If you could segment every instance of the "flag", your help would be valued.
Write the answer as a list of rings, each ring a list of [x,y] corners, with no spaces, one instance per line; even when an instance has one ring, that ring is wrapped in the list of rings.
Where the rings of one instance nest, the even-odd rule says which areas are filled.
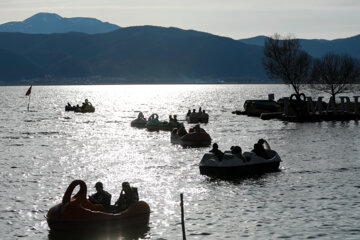
[[[32,87],[32,84],[27,91],[25,95],[26,96],[30,96]]]

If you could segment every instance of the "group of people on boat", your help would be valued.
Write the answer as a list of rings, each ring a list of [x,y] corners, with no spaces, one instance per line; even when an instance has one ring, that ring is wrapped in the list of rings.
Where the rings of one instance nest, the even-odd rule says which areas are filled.
[[[111,194],[104,190],[104,187],[102,182],[97,182],[95,185],[96,193],[93,194],[88,197],[89,201],[94,204],[99,204],[103,206],[108,212],[117,213],[125,210],[129,208],[134,203],[139,201],[139,198],[137,188],[133,187],[130,186],[129,182],[123,182],[122,185],[122,190],[121,190],[119,198],[117,200],[114,205],[111,205]]]
[[[189,134],[194,133],[206,133],[206,131],[202,128],[201,128],[199,124],[196,124],[194,127],[190,128],[189,127],[189,132],[187,132],[184,126],[181,126],[181,127],[177,129],[176,133],[181,137],[189,133]]]
[[[84,103],[83,101],[81,108],[79,105],[80,104],[74,105],[73,106],[68,102],[65,108],[68,111],[74,111],[76,109],[84,109],[88,106],[92,104],[87,100],[89,99],[85,99]]]
[[[178,122],[177,117],[177,115],[172,115],[174,116],[170,115],[169,116],[169,122]]]
[[[200,107],[199,106],[199,110],[197,113],[195,109],[193,109],[192,113],[191,110],[188,110],[187,114],[186,115],[186,121],[188,121],[190,123],[207,123],[209,119],[209,115]]]
[[[254,144],[254,148],[251,151],[255,153],[256,155],[266,159],[269,157],[266,152],[265,147],[269,150],[269,146],[265,139],[259,139],[257,143]],[[240,146],[232,146],[230,149],[232,154],[237,156],[245,162],[248,162],[248,158],[247,160],[242,153],[242,150]],[[214,143],[211,150],[209,152],[213,153],[218,159],[220,161],[222,161],[224,154],[219,148],[217,143]]]
[[[202,110],[201,106],[200,108],[199,106],[199,110],[197,113],[195,109],[192,110],[192,111],[189,109],[186,116],[188,117],[192,114],[206,114],[205,110]]]

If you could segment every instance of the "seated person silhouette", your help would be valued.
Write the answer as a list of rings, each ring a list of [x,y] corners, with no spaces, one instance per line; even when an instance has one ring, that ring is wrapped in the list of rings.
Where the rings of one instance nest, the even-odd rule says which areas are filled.
[[[267,159],[268,157],[266,152],[264,148],[264,143],[266,142],[262,139],[259,139],[257,143],[255,144],[254,145],[254,149],[251,151],[253,152],[257,155],[263,158]]]
[[[101,204],[105,209],[109,209],[111,201],[111,194],[108,193],[108,192],[103,189],[103,184],[100,182],[95,183],[96,193],[89,196],[89,201],[94,204]]]
[[[248,161],[242,153],[242,150],[240,146],[233,146],[229,149],[231,149],[231,153],[234,155],[235,155],[240,158],[243,162],[248,162]]]
[[[130,187],[130,184],[127,182],[123,182],[122,185],[122,189],[120,195],[118,199],[115,203],[116,211],[119,212],[126,210],[128,208],[134,203],[139,201],[139,198],[137,188],[133,187]]]
[[[138,119],[144,119],[144,116],[142,112],[139,112],[138,115]]]
[[[177,130],[177,134],[181,137],[187,134],[187,132],[184,126],[182,126]]]
[[[216,143],[214,143],[212,147],[212,150],[209,151],[212,152],[217,157],[219,161],[222,161],[222,159],[224,155],[224,153],[220,150],[218,148],[218,144]]]

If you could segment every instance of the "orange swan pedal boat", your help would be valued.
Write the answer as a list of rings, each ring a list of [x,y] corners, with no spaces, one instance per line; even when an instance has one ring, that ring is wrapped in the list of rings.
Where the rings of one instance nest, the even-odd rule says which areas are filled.
[[[84,181],[80,180],[74,180],[68,187],[64,195],[61,203],[50,208],[46,216],[48,224],[51,230],[62,231],[101,230],[118,229],[130,227],[138,227],[145,226],[149,223],[150,209],[149,205],[145,201],[140,201],[133,204],[127,209],[119,213],[112,213],[106,212],[105,208],[101,205],[92,204],[86,197],[87,191],[87,187]],[[74,188],[79,185],[80,189],[78,193],[72,197],[71,196]]]

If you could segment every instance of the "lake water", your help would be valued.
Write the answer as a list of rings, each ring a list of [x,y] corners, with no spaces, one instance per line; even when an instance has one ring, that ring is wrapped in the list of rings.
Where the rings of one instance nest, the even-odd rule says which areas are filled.
[[[50,207],[60,202],[69,183],[75,179],[83,179],[88,185],[88,190],[93,193],[95,181],[103,181],[106,190],[113,194],[112,203],[117,199],[123,181],[128,181],[138,188],[140,198],[148,202],[152,210],[150,217],[149,229],[138,237],[152,239],[181,239],[179,195],[184,192],[186,233],[189,239],[360,239],[360,157],[359,122],[287,123],[275,120],[265,121],[258,118],[234,115],[232,111],[241,110],[245,99],[265,99],[268,93],[275,93],[276,98],[287,96],[292,92],[289,87],[282,85],[127,85],[123,86],[34,86],[31,93],[30,112],[26,111],[28,98],[24,96],[28,86],[0,87],[0,180],[2,186],[0,190],[0,239],[69,239],[73,236],[50,233],[44,217]],[[188,109],[198,108],[201,105],[210,115],[209,123],[202,126],[219,145],[221,150],[229,149],[232,145],[240,145],[244,151],[249,151],[259,138],[265,138],[272,148],[277,151],[282,159],[281,171],[239,181],[213,181],[199,174],[198,162],[209,148],[186,149],[170,144],[170,132],[149,132],[143,129],[130,128],[130,123],[141,110],[147,118],[151,113],[158,113],[161,120],[167,120],[169,114],[177,114],[179,119],[183,119]],[[81,104],[87,97],[96,108],[95,113],[81,114],[63,111],[67,102]],[[92,236],[85,239],[132,239],[132,236],[120,233],[109,233],[102,236]]]

